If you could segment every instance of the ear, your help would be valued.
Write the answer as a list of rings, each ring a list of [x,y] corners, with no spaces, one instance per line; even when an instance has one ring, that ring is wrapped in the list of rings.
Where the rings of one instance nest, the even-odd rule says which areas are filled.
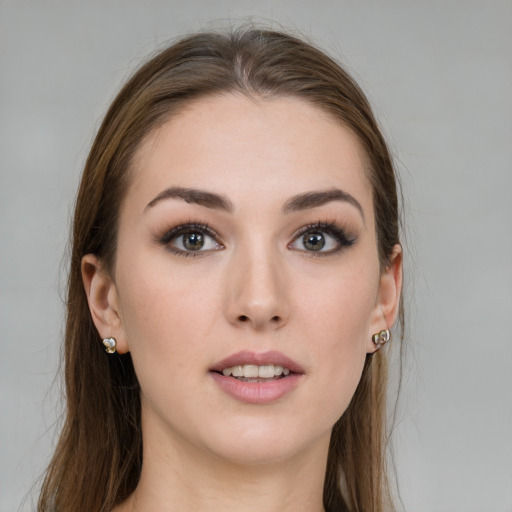
[[[396,320],[399,310],[402,285],[402,247],[398,244],[394,246],[389,265],[384,270],[381,275],[376,303],[374,308],[370,325],[370,332],[368,336],[367,349],[367,353],[374,353],[377,349],[372,340],[372,335],[386,329],[391,329]]]
[[[128,347],[119,308],[118,293],[116,285],[114,281],[104,269],[99,259],[94,254],[87,254],[82,258],[81,267],[82,277],[90,311],[94,323],[99,334],[102,339],[112,337],[116,339],[117,344],[116,348],[118,353],[124,353],[128,351]]]

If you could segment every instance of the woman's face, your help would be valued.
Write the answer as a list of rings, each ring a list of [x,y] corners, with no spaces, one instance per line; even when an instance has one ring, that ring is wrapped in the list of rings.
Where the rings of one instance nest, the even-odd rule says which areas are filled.
[[[366,177],[364,153],[352,133],[318,109],[297,98],[251,99],[244,96],[227,94],[195,101],[144,141],[134,160],[132,180],[121,208],[115,271],[102,306],[110,311],[104,323],[96,320],[101,336],[116,336],[120,352],[130,351],[141,388],[144,439],[166,440],[180,449],[189,449],[239,462],[256,463],[286,459],[313,446],[327,447],[331,429],[348,405],[359,382],[366,354],[374,349],[370,336],[393,323],[399,273],[393,268],[381,273],[377,251],[371,187]]]

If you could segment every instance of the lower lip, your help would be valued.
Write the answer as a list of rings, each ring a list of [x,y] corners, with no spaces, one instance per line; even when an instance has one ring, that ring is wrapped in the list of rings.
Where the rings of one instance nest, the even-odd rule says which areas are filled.
[[[288,394],[298,386],[302,376],[301,374],[292,374],[280,379],[264,382],[246,382],[214,372],[209,372],[213,379],[220,387],[223,391],[233,398],[246,403],[255,404],[269,404],[278,400]]]

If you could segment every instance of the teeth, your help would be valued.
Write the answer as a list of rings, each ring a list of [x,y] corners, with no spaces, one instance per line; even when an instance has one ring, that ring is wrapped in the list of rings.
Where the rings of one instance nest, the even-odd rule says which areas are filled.
[[[235,366],[233,367],[232,368],[232,375],[236,377],[242,377],[244,376],[244,372],[243,371],[242,366]]]
[[[270,378],[274,377],[275,373],[275,369],[274,365],[267,365],[263,366],[259,366],[258,371],[258,376],[262,378]]]
[[[273,378],[274,376],[289,375],[290,370],[278,365],[239,365],[227,368],[222,370],[222,374],[225,376],[241,377],[248,378]]]
[[[259,376],[259,370],[257,365],[244,365],[243,368],[243,376],[247,378],[254,378]]]

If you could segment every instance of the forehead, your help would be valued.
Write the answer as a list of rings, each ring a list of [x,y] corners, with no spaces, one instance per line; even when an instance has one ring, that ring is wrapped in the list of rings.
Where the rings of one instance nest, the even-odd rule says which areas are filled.
[[[172,186],[196,187],[231,196],[236,205],[237,198],[244,200],[244,192],[260,199],[260,204],[283,201],[289,196],[312,190],[341,188],[358,197],[360,202],[371,208],[371,186],[367,178],[365,154],[356,136],[338,120],[329,114],[303,100],[289,97],[266,99],[252,98],[239,94],[227,94],[194,100],[176,115],[148,136],[136,153],[132,169],[133,174],[127,197],[131,204],[133,198],[142,207],[161,191]]]

